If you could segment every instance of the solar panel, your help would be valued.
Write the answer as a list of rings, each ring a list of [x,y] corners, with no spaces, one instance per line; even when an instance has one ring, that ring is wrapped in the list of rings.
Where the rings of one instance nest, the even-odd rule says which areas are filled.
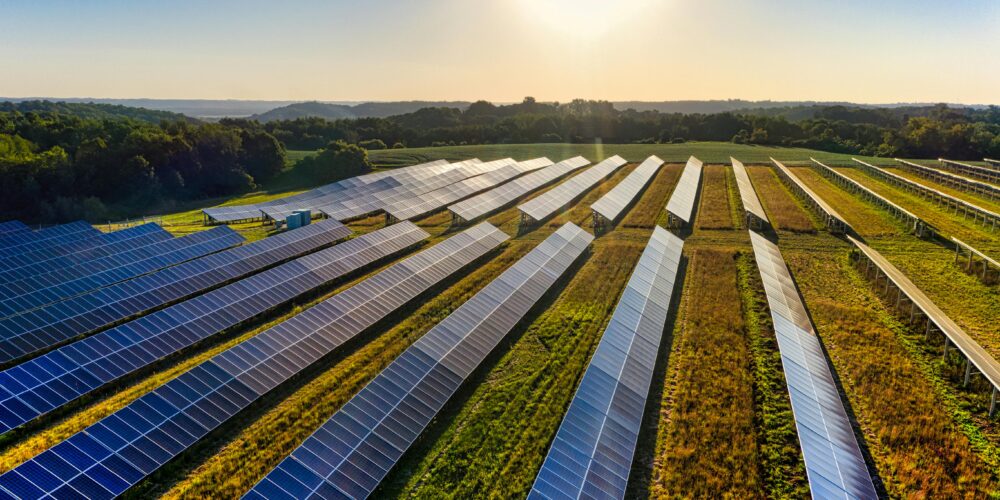
[[[776,245],[751,230],[750,235],[758,268],[763,282],[776,336],[800,445],[813,498],[877,498],[876,492],[823,350],[791,275]]]
[[[1000,169],[1000,160],[997,160],[988,158],[984,158],[984,162],[986,162],[988,167],[991,168],[996,169]]]
[[[795,192],[814,209],[814,211],[824,219],[824,223],[831,233],[844,233],[852,229],[844,217],[839,214],[834,208],[825,202],[819,195],[814,192],[783,164],[771,157],[771,161],[776,165],[779,177]]]
[[[85,222],[78,221],[70,223],[51,227],[35,231],[24,231],[12,233],[0,237],[0,257],[6,258],[21,253],[69,243],[81,239],[93,238],[98,236],[102,233]]]
[[[986,180],[992,182],[1000,182],[1000,171],[990,167],[978,166],[945,159],[940,157],[938,161],[944,166],[944,168],[977,178]],[[991,189],[1000,189],[1000,186],[988,185]],[[900,160],[896,160],[908,164],[915,165],[911,162],[907,162]]]
[[[30,231],[30,229],[27,225],[20,221],[16,220],[12,220],[10,221],[0,222],[0,237],[16,233]]]
[[[496,162],[491,162],[483,164],[477,160],[446,165],[447,170],[422,172],[420,176],[414,176],[408,179],[398,188],[374,192],[351,199],[337,201],[319,208],[322,213],[331,218],[344,221],[372,214],[383,210],[390,205],[401,200],[424,194],[465,179],[480,172],[482,165],[489,167],[500,164]]]
[[[543,168],[503,184],[485,192],[449,206],[454,218],[458,218],[465,222],[470,222],[509,204],[529,193],[553,182],[569,173],[591,163],[580,155]]]
[[[627,163],[621,156],[616,155],[600,162],[541,195],[517,207],[522,212],[522,221],[526,218],[531,221],[539,222],[548,218],[593,187],[620,167]]]
[[[668,214],[668,226],[673,227],[681,227],[691,224],[694,212],[694,205],[697,195],[702,173],[703,163],[692,155],[687,162],[680,178],[670,198],[666,207]]]
[[[623,293],[584,375],[533,485],[529,498],[569,499],[588,498],[624,498],[643,413],[679,267],[684,241],[663,229],[656,227]]]
[[[391,220],[407,220],[423,216],[443,208],[452,203],[496,186],[521,175],[552,164],[548,158],[539,158],[519,163],[511,163],[496,169],[461,181],[430,192],[396,202],[386,208],[387,217]]]
[[[945,206],[954,208],[956,213],[961,213],[966,217],[971,216],[974,221],[994,230],[1000,227],[1000,214],[984,208],[938,190],[913,181],[894,173],[852,157],[852,160],[864,167],[866,171],[890,183],[908,190]]]
[[[882,207],[898,218],[908,223],[916,235],[921,237],[926,236],[932,237],[937,232],[935,228],[912,213],[863,185],[813,158],[809,158],[818,166],[820,172],[841,186],[848,190],[861,195],[871,202]]]
[[[5,259],[0,266],[0,283],[7,283],[30,276],[68,267],[173,238],[171,234],[153,222],[101,235],[92,244],[90,240],[82,240],[74,243],[33,252],[27,252]],[[77,247],[76,243],[87,243],[85,245]]]
[[[456,163],[449,163],[444,160],[372,174],[344,180],[337,189],[329,188],[322,192],[316,193],[305,200],[297,199],[260,207],[265,217],[277,220],[285,217],[296,210],[307,209],[318,211],[321,207],[331,203],[346,202],[350,203],[371,198],[379,193],[396,192],[440,176],[450,176],[455,174],[451,171],[464,166],[481,163],[477,158]]]
[[[215,228],[164,241],[118,254],[109,256],[72,267],[65,268],[0,285],[0,318],[6,317],[59,301],[189,260],[235,246],[243,242],[243,237],[228,227],[221,226]]]
[[[109,497],[120,494],[258,398],[435,285],[498,246],[509,237],[489,224],[481,224],[408,258],[283,322],[215,356],[0,477],[0,486],[13,495],[36,494],[43,491],[56,497],[69,496]],[[37,466],[53,471],[54,481],[48,476],[37,474]]]
[[[363,235],[327,249],[299,258],[62,347],[0,373],[0,432],[5,432],[106,384],[213,335],[238,325],[372,263],[416,244],[428,237],[428,233],[406,222]]]
[[[196,259],[150,274],[103,288],[31,311],[0,320],[0,363],[4,363],[58,344],[75,337],[92,332],[137,315],[156,309],[267,268],[284,261],[310,252],[350,236],[351,230],[337,221],[326,220],[244,245]]]
[[[464,380],[586,249],[594,237],[569,222],[558,230],[415,342],[252,489],[245,498],[304,498],[314,493],[317,497],[364,498],[369,495]]]
[[[904,160],[896,159],[904,168],[921,176],[964,191],[980,195],[992,200],[1000,195],[1000,186],[983,181],[931,167]],[[942,159],[940,161],[950,170],[995,182],[1000,182],[1000,171]]]
[[[663,160],[654,155],[646,159],[621,182],[590,206],[595,215],[595,227],[599,226],[596,221],[600,218],[610,224],[614,223],[625,209],[631,203],[653,178],[663,164]]]
[[[256,204],[213,207],[203,210],[206,219],[218,222],[233,222],[241,220],[258,219],[263,216],[262,209],[269,207],[301,203],[334,193],[340,192],[370,184],[387,178],[402,177],[413,174],[425,169],[433,169],[449,163],[445,160],[435,160],[435,161],[349,178],[319,187],[305,192],[290,196]]]
[[[765,225],[769,224],[769,220],[756,193],[745,167],[740,161],[732,157],[730,157],[741,200],[745,215],[745,222],[749,228],[759,228]]]

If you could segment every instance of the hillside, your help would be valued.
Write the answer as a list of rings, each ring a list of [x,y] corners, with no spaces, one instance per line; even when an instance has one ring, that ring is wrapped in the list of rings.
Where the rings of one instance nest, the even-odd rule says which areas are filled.
[[[123,105],[109,104],[39,100],[14,102],[8,101],[0,101],[0,112],[12,112],[16,111],[24,113],[32,112],[55,113],[87,119],[110,119],[127,118],[155,124],[165,120],[176,120],[197,121],[183,114],[171,112]]]
[[[380,118],[411,113],[426,108],[445,107],[463,109],[467,108],[470,103],[462,101],[445,101],[439,102],[423,101],[369,102],[353,105],[348,105],[312,101],[291,104],[273,109],[266,112],[252,115],[248,118],[263,122],[278,120],[289,120],[307,117],[317,117],[331,120],[349,118]]]

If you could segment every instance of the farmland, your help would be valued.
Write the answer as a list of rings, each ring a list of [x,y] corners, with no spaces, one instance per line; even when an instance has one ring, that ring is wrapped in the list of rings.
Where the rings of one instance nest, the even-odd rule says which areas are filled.
[[[665,222],[664,207],[675,188],[687,157],[693,154],[706,161],[670,314],[661,343],[628,484],[628,497],[795,498],[809,495],[809,485],[765,289],[742,219],[742,207],[728,159],[730,155],[747,162],[750,179],[775,230],[767,234],[777,242],[817,332],[877,491],[889,497],[946,498],[1000,495],[1000,423],[987,416],[988,384],[981,376],[962,386],[963,366],[955,355],[944,362],[940,342],[925,340],[920,324],[910,324],[852,262],[849,243],[823,229],[820,219],[767,166],[767,156],[788,160],[795,175],[840,213],[865,241],[892,262],[992,356],[1000,357],[1000,334],[996,326],[1000,289],[965,272],[948,246],[914,237],[886,211],[839,187],[803,161],[813,155],[928,221],[945,235],[954,235],[996,256],[1000,251],[997,234],[913,194],[888,185],[850,165],[849,157],[806,150],[711,143],[662,145],[492,145],[371,151],[372,160],[386,169],[438,158],[453,159],[549,156],[554,162],[579,153],[593,160],[619,153],[629,161],[545,222],[522,227],[517,205],[551,189],[567,179],[532,193],[485,218],[513,238],[263,396],[126,492],[128,498],[237,498],[251,488],[421,336],[568,221],[592,231],[590,205],[629,175],[646,154],[656,154],[667,161],[614,227],[600,234],[583,256],[469,376],[378,486],[375,498],[524,497],[530,489],[623,290],[655,226]],[[170,356],[2,437],[0,472],[10,470],[215,355],[379,272],[402,255],[324,285],[321,292]],[[413,221],[431,237],[407,256],[460,232],[445,209]],[[307,189],[291,176],[272,189],[224,202],[229,205],[259,202]],[[186,210],[160,219],[176,235],[204,229],[198,210]],[[267,238],[275,229],[258,221],[232,226],[250,239]],[[358,235],[386,225],[379,213],[346,223]]]

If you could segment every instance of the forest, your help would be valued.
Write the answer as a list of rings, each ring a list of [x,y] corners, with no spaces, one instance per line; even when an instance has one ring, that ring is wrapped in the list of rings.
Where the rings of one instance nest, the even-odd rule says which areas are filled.
[[[517,104],[497,105],[481,100],[465,108],[427,107],[414,112],[383,118],[338,119],[302,118],[261,123],[251,119],[224,119],[212,124],[177,114],[115,105],[37,101],[0,104],[0,218],[49,223],[83,218],[94,220],[147,214],[190,201],[224,197],[255,190],[286,168],[286,150],[321,151],[302,165],[317,184],[363,173],[373,168],[364,151],[375,149],[476,144],[557,143],[682,143],[693,140],[799,147],[842,153],[889,157],[975,159],[1000,156],[1000,108],[951,108],[946,106],[887,108],[836,106],[809,106],[708,114],[661,113],[656,111],[617,110],[611,102],[577,100],[567,103],[544,103],[529,97]]]

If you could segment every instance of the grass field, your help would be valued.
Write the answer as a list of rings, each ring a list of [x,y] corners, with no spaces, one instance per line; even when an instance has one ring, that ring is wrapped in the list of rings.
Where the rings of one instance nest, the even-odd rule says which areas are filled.
[[[811,156],[836,165],[847,165],[844,155],[716,143],[672,145],[500,145],[372,151],[372,157],[383,168],[434,159],[548,156],[557,161],[579,153],[596,159],[618,153],[631,161],[548,221],[520,232],[516,202],[486,219],[515,238],[252,405],[130,491],[127,498],[236,498],[246,491],[416,339],[568,220],[591,230],[591,204],[627,176],[650,153],[668,161],[616,226],[596,239],[590,251],[499,346],[436,417],[375,494],[378,498],[523,498],[530,487],[623,288],[654,226],[664,222],[664,207],[690,153],[710,163],[728,161],[730,154],[748,163],[766,163],[768,155],[799,166]],[[674,291],[676,303],[663,338],[630,479],[628,497],[801,498],[809,493],[775,336],[746,231],[740,229],[742,212],[731,169],[714,163],[705,167],[694,227],[686,239],[682,279]],[[925,342],[921,329],[904,323],[850,262],[848,245],[821,228],[815,215],[782,184],[769,166],[750,166],[749,173],[827,353],[879,487],[890,498],[976,498],[1000,495],[1000,423],[985,417],[988,394],[980,377],[968,389],[961,386],[962,367],[954,359],[943,362],[939,342]],[[883,210],[840,188],[809,167],[794,172],[995,356],[1000,356],[1000,289],[966,274],[947,247],[911,236]],[[89,425],[204,360],[389,265],[382,262],[345,282],[328,283],[325,293],[177,355],[5,437],[0,445],[0,471],[5,471]],[[1000,236],[851,167],[837,169],[926,219],[938,229],[1000,254]],[[217,203],[235,204],[265,200],[312,187],[291,168],[264,191]],[[187,207],[163,218],[167,228],[179,234],[203,229],[199,208]],[[458,231],[445,210],[414,221],[431,234],[430,245]],[[385,225],[379,214],[348,224],[359,235]],[[265,237],[270,229],[258,222],[234,226],[249,238]],[[310,153],[293,152],[292,161]]]

